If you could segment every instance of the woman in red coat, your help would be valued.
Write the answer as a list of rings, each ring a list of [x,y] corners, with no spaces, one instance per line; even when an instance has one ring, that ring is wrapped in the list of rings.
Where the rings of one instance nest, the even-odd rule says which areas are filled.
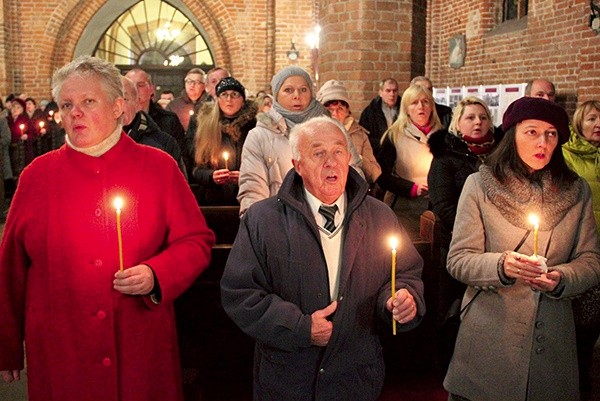
[[[36,159],[23,171],[7,220],[0,252],[0,374],[5,381],[18,380],[23,366],[23,341],[27,348],[29,401],[86,401],[182,400],[181,378],[172,301],[185,290],[208,264],[214,239],[183,176],[172,158],[163,152],[137,144],[122,132],[121,123],[123,97],[119,71],[106,61],[84,55],[59,70],[53,78],[53,94],[60,107],[67,136],[65,145]],[[113,202],[117,196],[124,200],[119,220]]]

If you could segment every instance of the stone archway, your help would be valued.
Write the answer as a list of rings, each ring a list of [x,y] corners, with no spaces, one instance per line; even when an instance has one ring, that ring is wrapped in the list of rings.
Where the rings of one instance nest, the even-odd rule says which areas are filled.
[[[114,20],[115,16],[119,15],[140,0],[81,0],[73,5],[73,1],[65,0],[56,9],[46,31],[57,32],[55,44],[51,59],[51,71],[67,63],[75,57],[84,54],[91,54],[100,36],[104,31]],[[215,59],[215,63],[232,71],[243,70],[241,63],[232,63],[230,53],[238,47],[233,21],[227,14],[225,5],[219,0],[212,2],[210,7],[203,3],[191,0],[169,0],[170,4],[177,8],[204,33]]]

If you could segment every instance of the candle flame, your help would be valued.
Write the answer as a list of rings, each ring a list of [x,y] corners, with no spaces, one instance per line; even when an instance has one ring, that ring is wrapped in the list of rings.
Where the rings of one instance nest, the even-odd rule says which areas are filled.
[[[20,124],[20,127],[19,125],[20,130],[24,130],[25,126],[25,124]]]
[[[49,116],[53,116],[54,112],[54,110],[50,110],[49,112]]]
[[[194,110],[190,110],[189,113],[190,116],[194,115]]]
[[[395,237],[391,237],[389,241],[389,243],[392,249],[395,251],[398,245],[398,239]]]
[[[42,128],[44,127],[44,122],[42,121],[39,122],[39,127]]]
[[[228,160],[229,158],[229,153],[225,151],[224,153],[223,151],[223,156],[224,160]]]
[[[529,222],[536,228],[539,227],[539,217],[535,214],[530,214],[528,218],[529,218]]]
[[[113,204],[116,210],[119,211],[120,211],[123,205],[123,201],[122,198],[118,197],[116,197],[113,202]]]

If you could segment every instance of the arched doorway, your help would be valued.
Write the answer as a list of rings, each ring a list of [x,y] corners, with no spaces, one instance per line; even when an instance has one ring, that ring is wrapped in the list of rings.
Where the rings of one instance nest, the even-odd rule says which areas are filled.
[[[207,36],[197,20],[181,1],[146,0],[130,1],[124,3],[115,1],[107,3],[92,20],[96,19],[95,23],[96,29],[83,33],[87,38],[87,51],[82,51],[113,62],[123,73],[135,67],[142,68],[151,75],[157,91],[171,90],[177,93],[182,89],[185,73],[195,66],[207,71],[214,66],[213,52],[205,38]],[[96,43],[92,50],[89,46],[90,42]],[[103,31],[97,28],[103,24]],[[78,49],[86,48],[78,45]]]

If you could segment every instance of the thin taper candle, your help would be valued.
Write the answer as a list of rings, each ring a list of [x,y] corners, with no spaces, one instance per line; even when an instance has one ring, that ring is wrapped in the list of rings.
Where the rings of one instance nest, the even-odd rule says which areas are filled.
[[[226,150],[224,153],[223,151],[223,157],[225,161],[225,169],[228,169],[228,164],[229,154]]]
[[[396,249],[398,241],[394,236],[390,240],[390,244],[392,248],[391,275],[391,290],[392,304],[396,297],[396,282],[395,284],[396,276]],[[395,336],[397,331],[396,328],[396,321],[392,316],[393,334]],[[393,310],[393,305],[392,308]]]
[[[121,198],[117,197],[114,201],[114,206],[116,209],[116,217],[117,229],[118,241],[119,263],[119,270],[123,272],[123,260],[122,241],[121,222],[120,218],[121,214],[121,210],[123,202]]]
[[[539,223],[539,219],[537,215],[533,214],[532,213],[529,217],[530,224],[531,223],[532,224],[534,229],[533,248],[533,256],[537,258],[538,252],[538,239]]]

